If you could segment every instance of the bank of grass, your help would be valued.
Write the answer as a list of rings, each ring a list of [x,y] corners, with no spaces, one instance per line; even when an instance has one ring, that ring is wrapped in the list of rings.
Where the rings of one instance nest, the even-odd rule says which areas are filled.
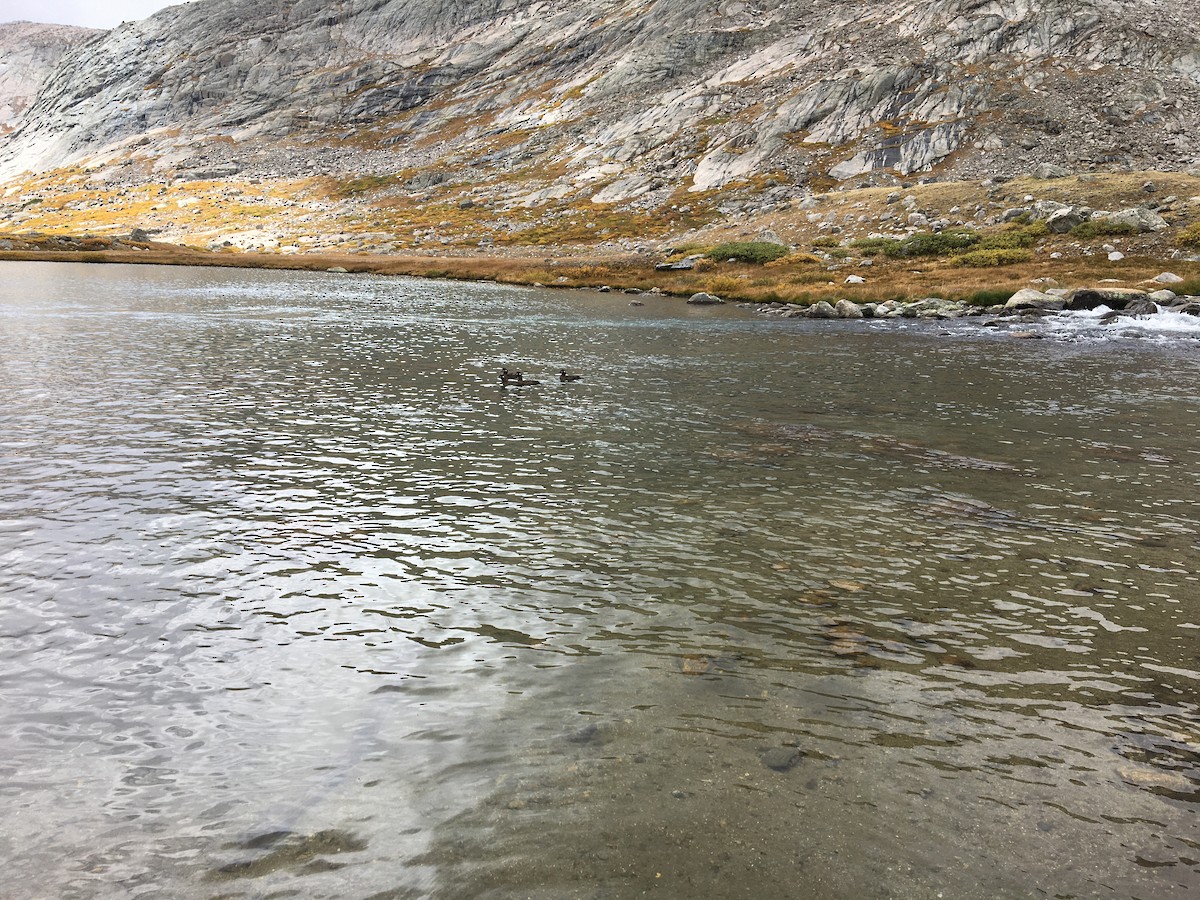
[[[864,268],[852,262],[831,267],[828,261],[810,254],[791,254],[762,265],[750,262],[712,263],[689,270],[655,271],[659,257],[649,254],[592,255],[584,251],[542,249],[522,255],[480,254],[476,255],[284,254],[208,251],[166,244],[147,244],[139,249],[100,249],[103,241],[84,244],[98,249],[53,250],[39,249],[0,251],[0,260],[30,259],[81,262],[181,265],[325,271],[338,266],[352,273],[416,276],[567,288],[657,289],[665,294],[685,297],[702,290],[732,301],[806,303],[844,298],[862,302],[935,296],[983,305],[1000,304],[1022,287],[1045,286],[1047,277],[1063,287],[1109,285],[1154,289],[1148,281],[1168,267],[1186,280],[1178,294],[1200,290],[1200,263],[1131,256],[1115,264],[1102,255],[1051,260],[1045,252],[1033,257],[1028,250],[999,248],[967,251],[992,254],[997,263],[978,268],[961,262],[962,253],[950,256],[903,258],[878,257],[872,267]],[[865,284],[846,284],[850,274],[864,276]],[[28,236],[0,234],[0,238],[28,240]]]

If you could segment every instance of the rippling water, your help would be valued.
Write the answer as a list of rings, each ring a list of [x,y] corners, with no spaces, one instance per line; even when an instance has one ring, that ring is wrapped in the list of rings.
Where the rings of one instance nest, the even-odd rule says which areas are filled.
[[[653,891],[673,897],[1187,897],[1200,890],[1200,579],[1199,345],[1189,340],[1018,341],[976,329],[945,334],[930,326],[771,321],[654,298],[633,309],[625,297],[367,277],[4,263],[0,284],[0,787],[8,817],[0,839],[6,897],[630,897]],[[494,375],[504,364],[543,384],[502,390]],[[582,383],[559,384],[562,366],[586,373]]]

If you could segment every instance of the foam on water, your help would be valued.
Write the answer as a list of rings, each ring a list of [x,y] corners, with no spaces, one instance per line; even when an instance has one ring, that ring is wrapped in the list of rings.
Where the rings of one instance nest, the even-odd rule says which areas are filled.
[[[1183,313],[1162,309],[1151,315],[1122,316],[1104,322],[1103,317],[1113,312],[1112,308],[1103,305],[1091,310],[1064,312],[1045,320],[1051,331],[1060,334],[1074,334],[1091,338],[1106,338],[1151,337],[1163,339],[1200,337],[1200,317]]]

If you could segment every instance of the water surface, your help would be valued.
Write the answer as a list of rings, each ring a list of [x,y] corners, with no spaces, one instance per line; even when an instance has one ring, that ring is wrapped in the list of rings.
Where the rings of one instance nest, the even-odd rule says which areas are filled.
[[[8,824],[0,838],[6,892],[15,897],[629,897],[642,895],[724,897],[1190,897],[1200,888],[1200,663],[1199,342],[1058,328],[1044,341],[1019,341],[975,327],[765,320],[736,309],[690,309],[676,300],[595,294],[317,274],[5,263],[0,276],[0,777]],[[543,383],[502,390],[495,375],[503,364]],[[586,374],[576,385],[556,381],[562,366]]]

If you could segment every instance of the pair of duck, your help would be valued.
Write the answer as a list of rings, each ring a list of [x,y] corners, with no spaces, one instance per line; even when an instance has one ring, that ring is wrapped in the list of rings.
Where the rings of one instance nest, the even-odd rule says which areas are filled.
[[[541,383],[537,380],[526,380],[521,372],[511,373],[507,368],[503,368],[500,374],[501,383],[506,386],[510,384],[518,386],[536,385]],[[569,374],[565,369],[560,370],[559,377],[560,382],[566,383],[578,381],[582,379],[582,375],[576,374]]]

